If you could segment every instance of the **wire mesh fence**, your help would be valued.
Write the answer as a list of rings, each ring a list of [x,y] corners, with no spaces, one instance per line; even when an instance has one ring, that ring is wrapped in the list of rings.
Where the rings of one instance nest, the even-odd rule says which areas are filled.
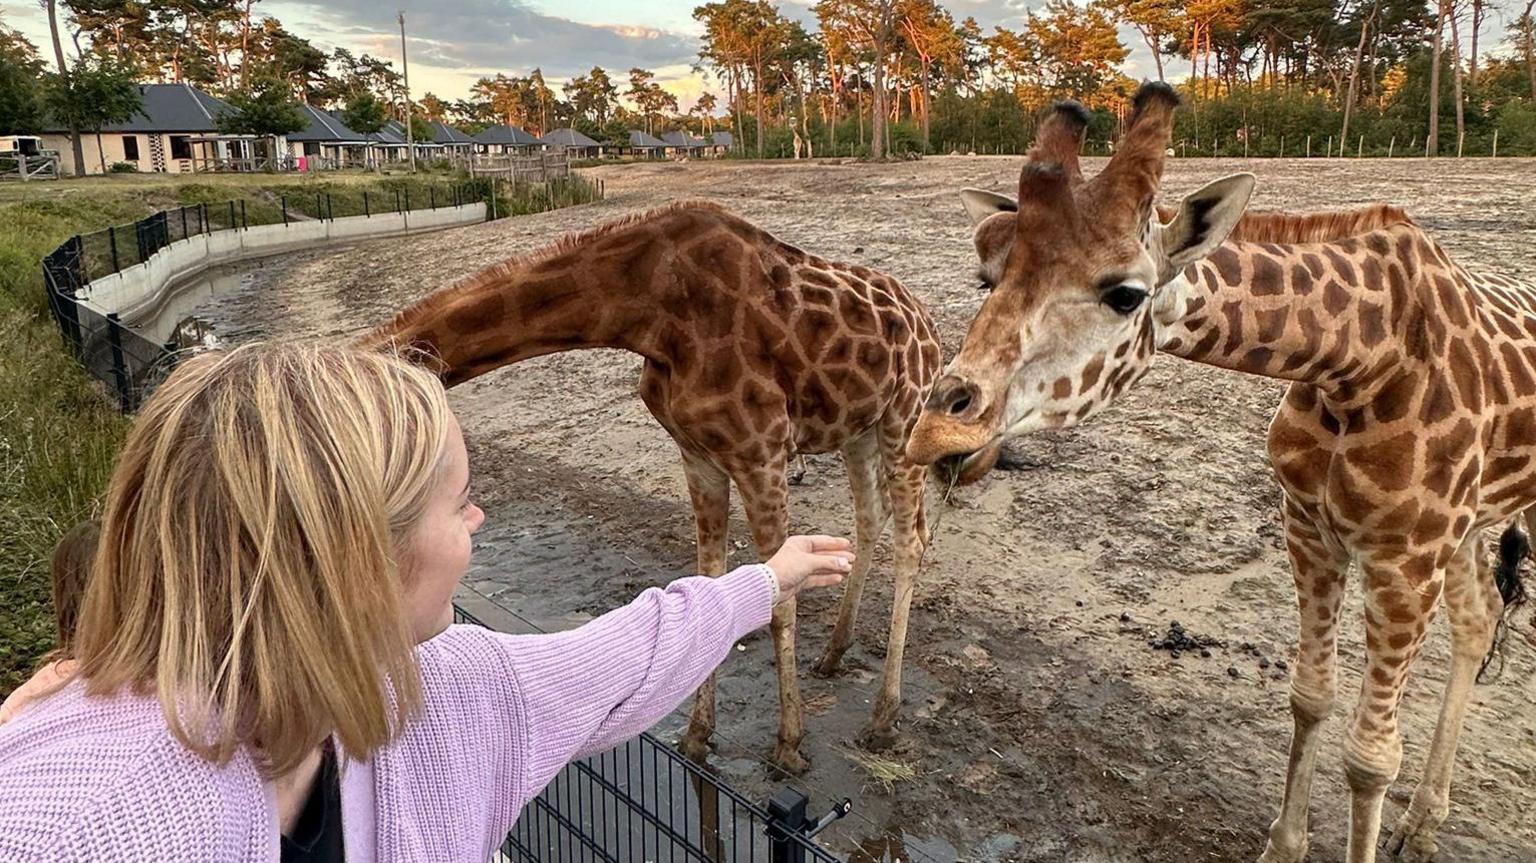
[[[136,222],[71,237],[42,260],[45,291],[51,311],[66,344],[90,374],[108,386],[125,413],[135,411],[148,392],[173,369],[180,349],[191,345],[154,341],[112,313],[104,313],[81,299],[81,294],[91,282],[148,262],[159,251],[182,240],[219,231],[314,220],[408,212],[482,202],[493,192],[489,181],[474,180],[458,183],[398,186],[394,189],[302,192],[256,201],[242,199],[187,205],[159,211]]]
[[[644,733],[610,750],[569,764],[524,810],[500,848],[496,863],[524,863],[528,861],[703,861],[707,863],[836,863],[841,859],[814,841],[814,834],[852,807],[847,800],[822,819],[809,818],[806,797],[791,788],[782,788],[764,805],[758,805],[651,734]],[[476,617],[455,605],[454,622],[484,626]]]

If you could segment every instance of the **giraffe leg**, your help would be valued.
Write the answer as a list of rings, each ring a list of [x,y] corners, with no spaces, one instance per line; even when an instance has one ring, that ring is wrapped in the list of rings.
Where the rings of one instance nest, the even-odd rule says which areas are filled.
[[[698,570],[701,575],[718,576],[724,573],[725,566],[730,484],[728,477],[722,470],[703,458],[685,451],[683,457],[684,469],[696,521]],[[701,765],[707,761],[708,743],[715,727],[715,678],[713,674],[698,688],[688,728],[680,743],[680,748],[688,758]]]
[[[1397,714],[1408,671],[1418,655],[1445,582],[1445,571],[1436,566],[1436,553],[1421,553],[1406,557],[1362,560],[1365,579],[1366,663],[1360,694],[1345,743],[1345,775],[1351,790],[1350,834],[1346,859],[1349,863],[1374,863],[1381,827],[1381,809],[1386,790],[1398,775],[1402,756],[1402,743]]]
[[[870,723],[862,735],[865,744],[877,748],[887,746],[894,742],[894,722],[901,704],[901,676],[910,609],[918,571],[927,541],[927,530],[924,511],[925,469],[887,453],[888,487],[893,515],[893,542],[895,581],[891,624],[881,685]]]
[[[1423,776],[1386,846],[1399,862],[1428,863],[1436,849],[1436,831],[1449,813],[1449,793],[1454,759],[1472,685],[1481,661],[1492,645],[1496,625],[1504,606],[1487,567],[1478,565],[1482,558],[1479,540],[1474,532],[1448,565],[1445,582],[1445,603],[1452,631],[1452,660],[1439,719]]]
[[[837,619],[826,652],[815,668],[817,675],[828,676],[836,673],[842,657],[851,643],[862,591],[874,557],[874,548],[889,518],[889,511],[881,489],[882,464],[876,434],[867,434],[850,442],[842,451],[849,477],[856,518],[856,557],[854,566],[846,581]]]
[[[774,608],[770,627],[774,645],[780,700],[779,731],[773,758],[775,764],[789,773],[798,774],[808,768],[809,762],[797,751],[803,735],[803,700],[798,685],[795,646],[796,620],[796,600],[791,598],[781,602]],[[766,560],[783,545],[788,533],[786,457],[782,454],[767,466],[757,466],[736,475],[736,482],[760,557]]]
[[[1293,716],[1293,732],[1281,811],[1270,827],[1268,841],[1259,863],[1299,863],[1305,858],[1308,844],[1308,804],[1323,720],[1331,713],[1336,691],[1337,619],[1350,560],[1344,551],[1330,548],[1305,514],[1288,500],[1285,511],[1286,540],[1295,582],[1299,616],[1299,642],[1291,673],[1291,708]]]

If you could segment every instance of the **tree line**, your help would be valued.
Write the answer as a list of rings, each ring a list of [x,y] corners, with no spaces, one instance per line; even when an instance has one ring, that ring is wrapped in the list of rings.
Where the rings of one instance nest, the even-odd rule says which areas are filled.
[[[740,155],[778,156],[802,142],[812,153],[882,157],[899,152],[1011,152],[1025,145],[1041,112],[1057,99],[1076,98],[1093,111],[1089,148],[1107,148],[1124,119],[1136,83],[1123,70],[1131,49],[1118,36],[1121,25],[1138,36],[1158,77],[1177,80],[1187,99],[1176,129],[1176,146],[1188,154],[1264,155],[1491,152],[1497,135],[1499,152],[1536,154],[1536,0],[1091,0],[1051,0],[1024,15],[1016,27],[982,28],[974,18],[957,19],[939,0],[817,0],[806,22],[789,16],[771,0],[714,0],[693,10],[703,32],[696,65],[717,92],[705,92],[689,110],[645,68],[611,72],[598,66],[553,86],[540,70],[480,78],[465,97],[448,100],[429,92],[406,106],[403,79],[391,61],[338,48],[327,53],[269,15],[252,15],[257,0],[43,0],[54,26],[53,64],[17,34],[0,27],[0,129],[22,130],[45,109],[90,129],[92,105],[113,105],[101,95],[116,80],[187,81],[226,99],[238,108],[229,130],[281,135],[303,121],[293,106],[302,103],[341,110],[344,123],[361,132],[375,131],[389,119],[444,120],[472,132],[503,122],[537,134],[568,125],[602,141],[627,143],[629,130],[734,131]],[[1499,21],[1507,26],[1496,57],[1483,37]],[[80,80],[79,95],[65,100],[72,77]]]

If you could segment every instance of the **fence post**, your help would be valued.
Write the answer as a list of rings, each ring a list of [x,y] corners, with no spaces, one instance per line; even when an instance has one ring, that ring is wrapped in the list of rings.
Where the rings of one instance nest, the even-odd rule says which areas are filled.
[[[800,831],[806,823],[808,800],[805,795],[789,787],[782,787],[768,800],[767,809],[770,819],[767,830],[770,842],[769,863],[804,863],[804,850],[790,839],[790,835]]]
[[[115,236],[115,227],[108,227],[110,249],[114,273],[119,271],[119,265],[117,244]]]
[[[205,202],[199,205],[199,215],[203,234],[211,233],[211,226],[209,222],[207,211],[207,203]]]
[[[1497,159],[1497,150],[1499,130],[1496,127],[1494,134],[1492,144],[1492,157]]]
[[[1458,134],[1457,158],[1462,158],[1463,154],[1465,132],[1464,131]]]
[[[133,401],[124,361],[121,341],[119,316],[115,311],[107,315],[108,339],[111,351],[112,368],[117,387],[121,409],[124,414],[131,413],[133,409]]]
[[[188,230],[187,209],[185,205],[180,208],[180,212],[183,229],[183,239],[187,239],[190,235]]]
[[[1306,140],[1306,147],[1305,154],[1307,158],[1311,158],[1310,157],[1311,134],[1308,134]]]
[[[321,220],[325,219],[325,211],[323,208],[321,192],[317,191],[316,194],[316,219]]]
[[[364,212],[365,217],[371,217],[368,190],[363,190],[363,201],[365,213]]]
[[[1357,150],[1357,158],[1363,157],[1363,135],[1361,135],[1359,139]]]
[[[405,187],[403,191],[404,199],[404,211],[408,211],[411,210],[409,196],[409,187]]]
[[[238,226],[235,218],[235,204],[234,200],[229,200],[229,226],[232,230]]]
[[[1395,135],[1393,135],[1389,142],[1389,150],[1388,159],[1392,158],[1395,147]]]
[[[248,229],[248,217],[246,203],[245,199],[241,199],[240,204],[241,226],[244,229]]]
[[[327,217],[334,222],[334,212],[332,196],[330,192],[326,192],[325,195]]]
[[[280,204],[282,212],[283,223],[286,227],[289,223],[289,218],[286,203],[286,196],[280,196]]]
[[[429,195],[430,209],[436,210],[435,195],[435,187],[429,187]]]

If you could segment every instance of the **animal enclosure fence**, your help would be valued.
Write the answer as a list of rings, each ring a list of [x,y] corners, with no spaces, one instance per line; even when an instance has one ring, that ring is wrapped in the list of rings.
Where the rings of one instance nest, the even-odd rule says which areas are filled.
[[[179,351],[192,345],[151,340],[115,313],[104,313],[80,296],[91,282],[148,262],[157,252],[187,238],[255,226],[427,210],[485,201],[490,191],[487,183],[471,182],[428,187],[424,196],[419,188],[413,198],[411,187],[398,187],[390,194],[364,193],[338,202],[330,192],[298,193],[271,201],[232,200],[164,209],[133,223],[69,238],[41,261],[47,302],[65,344],[93,377],[105,384],[125,413],[134,412],[152,387],[173,369]]]
[[[523,863],[527,861],[698,861],[720,863],[836,863],[840,859],[812,840],[817,832],[852,809],[847,799],[819,820],[808,817],[808,798],[791,788],[781,788],[764,806],[753,802],[652,735],[644,733],[610,750],[569,764],[524,810],[499,850],[495,863]],[[454,622],[484,626],[480,620],[456,605]]]

